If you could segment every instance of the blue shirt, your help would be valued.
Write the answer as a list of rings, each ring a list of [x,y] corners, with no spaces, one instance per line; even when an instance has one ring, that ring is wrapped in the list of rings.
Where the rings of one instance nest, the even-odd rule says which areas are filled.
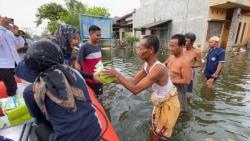
[[[207,58],[205,70],[204,72],[206,77],[209,78],[214,74],[217,68],[219,63],[221,62],[225,62],[225,50],[222,48],[221,48],[215,47],[217,48],[210,49],[207,55],[206,60]]]
[[[2,26],[0,26],[0,68],[15,68],[15,64],[18,64],[20,62],[20,58],[16,50],[16,47],[23,47],[25,42],[23,38],[21,37],[15,37],[13,33],[6,28]]]

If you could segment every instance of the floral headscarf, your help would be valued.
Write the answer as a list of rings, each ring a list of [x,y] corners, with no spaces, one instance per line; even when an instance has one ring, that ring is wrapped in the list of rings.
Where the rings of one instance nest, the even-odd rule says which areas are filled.
[[[77,34],[79,34],[79,30],[73,26],[69,25],[59,25],[59,26],[55,34],[56,42],[61,49],[62,49],[64,56],[64,58],[68,60],[69,59],[71,58],[72,48],[70,46],[70,42],[73,37]]]

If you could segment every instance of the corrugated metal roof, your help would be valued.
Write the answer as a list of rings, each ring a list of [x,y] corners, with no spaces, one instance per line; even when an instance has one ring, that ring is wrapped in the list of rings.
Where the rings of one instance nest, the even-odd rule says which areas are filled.
[[[169,20],[164,20],[158,21],[144,25],[136,28],[134,28],[138,30],[152,28],[156,26],[158,26],[165,23],[170,22],[173,20],[171,19],[167,19]]]

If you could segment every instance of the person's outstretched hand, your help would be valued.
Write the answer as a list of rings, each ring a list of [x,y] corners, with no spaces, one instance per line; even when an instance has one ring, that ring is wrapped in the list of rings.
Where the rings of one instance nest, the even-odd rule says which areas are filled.
[[[119,74],[120,73],[113,68],[111,67],[106,67],[103,72],[105,76],[106,75],[108,77],[118,77]]]
[[[108,77],[116,77],[117,78],[114,82],[113,80],[114,83],[119,83],[119,81],[118,76],[119,78],[120,73],[115,69],[111,67],[106,67],[103,71],[102,73]]]
[[[102,83],[100,80],[100,73],[96,72],[93,74],[93,79],[95,82]]]

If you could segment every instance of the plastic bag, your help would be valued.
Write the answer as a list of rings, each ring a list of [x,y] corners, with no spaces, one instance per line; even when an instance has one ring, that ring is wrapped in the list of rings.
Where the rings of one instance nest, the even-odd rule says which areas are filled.
[[[95,71],[94,69],[95,73],[100,73],[99,78],[101,82],[106,83],[111,83],[116,80],[116,77],[109,77],[102,73],[102,72],[104,69],[104,64],[107,64],[107,61],[106,63],[102,63],[102,61],[98,62],[95,66]]]

